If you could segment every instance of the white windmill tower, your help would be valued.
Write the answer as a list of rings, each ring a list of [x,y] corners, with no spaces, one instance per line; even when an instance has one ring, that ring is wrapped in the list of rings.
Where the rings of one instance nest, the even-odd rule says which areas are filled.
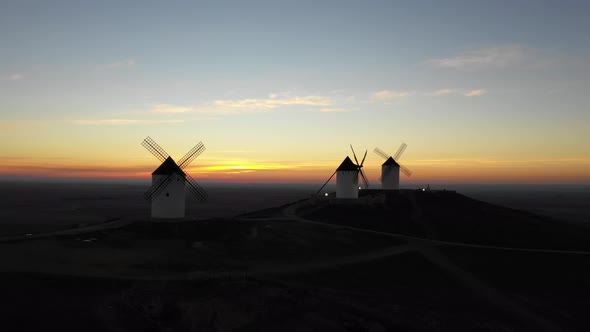
[[[367,154],[366,150],[360,165],[351,144],[351,148],[356,164],[347,156],[340,165],[319,190],[316,195],[324,188],[334,175],[336,175],[336,198],[358,198],[359,182],[359,173],[364,183],[366,189],[369,185],[369,184],[362,170],[363,164]]]
[[[393,157],[387,154],[383,151],[376,147],[373,151],[382,157],[386,160],[382,165],[382,176],[381,174],[382,189],[397,190],[399,189],[399,174],[400,170],[409,177],[413,173],[408,169],[397,162],[408,145],[406,143],[402,143],[396,153]]]
[[[148,136],[141,144],[163,163],[152,173],[152,184],[150,188],[144,195],[147,200],[151,200],[151,214],[152,218],[183,218],[185,215],[186,192],[185,188],[201,201],[205,200],[207,196],[206,192],[198,185],[194,179],[183,170],[199,155],[206,149],[201,141],[194,147],[177,163],[154,141]]]

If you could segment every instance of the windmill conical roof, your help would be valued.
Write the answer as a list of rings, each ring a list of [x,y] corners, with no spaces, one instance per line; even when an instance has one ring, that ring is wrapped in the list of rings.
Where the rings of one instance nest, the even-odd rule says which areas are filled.
[[[358,171],[358,166],[352,162],[352,160],[347,156],[337,169],[337,171]]]
[[[400,166],[391,156],[381,165],[384,166]]]
[[[151,174],[154,175],[167,175],[175,173],[177,173],[184,176],[185,174],[183,171],[170,156]]]

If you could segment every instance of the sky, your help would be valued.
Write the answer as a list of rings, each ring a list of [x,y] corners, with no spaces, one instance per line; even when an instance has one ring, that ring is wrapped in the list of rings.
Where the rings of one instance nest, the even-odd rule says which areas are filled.
[[[403,141],[409,145],[399,162],[413,172],[410,178],[400,175],[403,183],[590,183],[590,33],[590,1],[204,1],[1,1],[0,15],[0,177],[24,177],[147,179],[160,162],[139,144],[149,135],[177,161],[201,140],[207,148],[186,170],[198,180],[230,182],[323,183],[354,147],[358,157],[369,151],[363,168],[371,182],[377,184],[383,159],[372,151],[376,146],[393,155]]]

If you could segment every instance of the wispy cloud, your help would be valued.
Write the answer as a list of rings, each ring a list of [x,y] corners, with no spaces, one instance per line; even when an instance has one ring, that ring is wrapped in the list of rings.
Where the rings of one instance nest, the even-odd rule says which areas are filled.
[[[373,100],[386,101],[397,99],[408,96],[412,93],[408,92],[403,92],[388,90],[381,90],[383,91],[378,91],[371,94],[371,97]]]
[[[446,88],[444,89],[440,89],[433,92],[432,91],[432,95],[436,96],[440,96],[457,93],[459,92],[455,89]]]
[[[185,113],[196,112],[196,108],[187,106],[177,106],[165,104],[159,104],[152,107],[152,112],[156,113],[173,114]]]
[[[128,60],[113,62],[96,66],[95,70],[108,70],[126,68],[130,68],[134,67],[136,63],[133,59],[128,59]]]
[[[463,89],[447,88],[443,88],[445,89],[440,89],[427,94],[425,95],[438,96],[442,96],[454,94],[455,95],[461,95],[469,97],[477,96],[481,96],[487,93],[487,90],[485,89],[467,90]]]
[[[469,167],[476,166],[499,167],[504,168],[508,167],[512,168],[521,167],[531,167],[531,165],[539,166],[548,165],[560,165],[567,164],[590,165],[590,157],[566,158],[560,158],[542,159],[536,158],[526,159],[520,159],[496,157],[483,157],[479,158],[455,158],[433,159],[418,159],[406,162],[404,163],[413,166],[462,166]]]
[[[15,81],[22,80],[24,77],[24,75],[20,73],[14,73],[12,74],[11,74],[4,76],[1,77],[0,80],[9,81]]]
[[[202,165],[195,169],[199,172],[223,171],[234,172],[255,171],[266,170],[277,170],[297,168],[297,165],[291,165],[269,162],[254,163],[248,162],[234,163],[236,162],[225,163],[227,164],[215,165]]]
[[[180,119],[158,120],[131,119],[91,119],[89,120],[74,120],[73,123],[81,125],[121,125],[144,124],[152,124],[173,123],[181,123],[186,121]]]
[[[341,108],[322,108],[321,107],[320,112],[330,113],[345,112],[349,112],[349,110]]]
[[[9,164],[0,165],[0,175],[7,174],[15,176],[40,177],[71,178],[99,177],[116,178],[135,178],[149,174],[150,167],[146,166],[134,166],[122,167],[107,165],[98,165],[94,166],[82,165],[64,165],[63,162],[57,162],[43,157],[43,164],[37,160],[36,164],[24,164],[21,162],[13,165]]]
[[[427,63],[438,67],[469,71],[474,70],[479,70],[499,68],[504,68],[513,66],[538,64],[541,58],[539,51],[519,45],[500,45],[502,46],[489,47],[467,51],[453,56],[428,60]]]
[[[255,150],[217,150],[216,153],[254,153],[257,151]]]
[[[160,114],[184,114],[188,113],[207,114],[214,114],[218,115],[248,113],[263,111],[267,111],[283,107],[305,106],[312,107],[322,112],[343,112],[343,109],[331,107],[335,104],[332,98],[324,96],[291,96],[275,94],[270,94],[268,98],[251,98],[231,100],[216,100],[212,102],[195,106],[180,105],[162,104],[158,104],[151,107],[150,112]]]
[[[465,93],[464,94],[465,96],[470,97],[477,96],[481,96],[487,93],[488,92],[484,89],[479,89],[477,90],[472,90]]]
[[[149,111],[150,113],[159,114],[190,114],[188,113],[207,115],[219,115],[236,114],[250,112],[256,111],[251,109],[243,109],[224,107],[217,106],[209,104],[198,106],[186,106],[180,105],[162,104],[158,104],[151,107]]]
[[[213,105],[223,108],[231,108],[255,110],[267,110],[285,106],[330,106],[334,104],[331,98],[323,96],[283,96],[272,94],[267,98],[258,99],[254,98],[235,100],[217,100],[213,102]]]

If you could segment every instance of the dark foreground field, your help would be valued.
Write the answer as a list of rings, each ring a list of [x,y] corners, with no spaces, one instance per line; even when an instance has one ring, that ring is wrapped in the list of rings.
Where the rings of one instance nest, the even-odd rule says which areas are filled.
[[[308,197],[308,189],[282,191],[268,188],[210,189],[210,197],[224,197],[201,210],[193,203],[187,219],[176,223],[151,223],[146,216],[147,204],[136,197],[142,187],[67,185],[56,187],[12,186],[12,193],[21,193],[3,201],[2,212],[5,235],[67,228],[75,232],[0,241],[0,326],[7,331],[63,330],[67,331],[379,331],[587,331],[590,325],[586,320],[590,299],[590,235],[587,226],[493,205],[448,192],[441,194],[403,190],[363,204],[330,204],[328,200],[301,200]],[[86,226],[110,221],[127,220],[115,228],[86,230]],[[363,195],[381,195],[377,190]]]
[[[143,193],[149,189],[149,183],[93,182],[16,182],[0,181],[0,235],[24,234],[76,227],[80,225],[96,224],[123,217],[129,217],[137,219],[149,219],[150,205],[143,197]],[[210,198],[202,204],[189,194],[187,200],[187,219],[200,220],[229,217],[248,212],[280,205],[310,196],[314,188],[298,187],[291,187],[287,190],[274,186],[240,184],[204,185]]]

